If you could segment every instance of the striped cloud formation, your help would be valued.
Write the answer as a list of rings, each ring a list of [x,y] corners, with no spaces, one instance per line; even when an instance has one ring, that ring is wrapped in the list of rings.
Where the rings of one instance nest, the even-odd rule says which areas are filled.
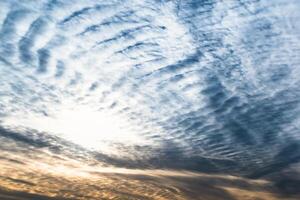
[[[295,0],[93,0],[0,0],[0,166],[4,167],[0,175],[0,199],[15,194],[15,199],[49,198],[54,197],[76,199],[126,199],[201,199],[195,191],[214,180],[213,191],[222,196],[203,196],[204,199],[244,199],[235,187],[241,183],[248,185],[245,193],[251,200],[251,192],[264,191],[260,198],[271,199],[296,199],[300,192],[300,154],[300,1]],[[116,195],[113,190],[99,195],[92,184],[105,184],[101,182],[88,182],[87,174],[92,177],[106,177],[111,184],[121,185],[127,183],[134,188],[138,187],[134,179],[149,188],[143,197],[142,187],[127,193],[121,188]],[[58,189],[75,181],[77,185],[70,186],[75,192],[81,181],[94,192],[85,197],[80,192],[71,194]],[[55,182],[53,190],[43,193],[51,184],[40,185],[44,176]],[[85,166],[81,171],[85,179],[73,177],[78,166]],[[164,190],[152,182],[174,184]],[[103,175],[101,169],[109,168],[109,176]],[[121,169],[120,175],[114,178],[114,169]],[[60,173],[64,166],[68,174]],[[25,182],[31,179],[37,183]],[[150,196],[157,190],[159,194]],[[33,197],[29,195],[46,195]],[[151,178],[144,178],[150,174]]]

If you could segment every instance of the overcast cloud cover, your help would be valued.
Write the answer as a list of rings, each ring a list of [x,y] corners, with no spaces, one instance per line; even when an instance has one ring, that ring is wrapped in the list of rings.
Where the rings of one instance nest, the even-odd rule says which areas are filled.
[[[110,199],[245,199],[298,199],[300,194],[300,1],[296,0],[97,0],[0,0],[0,198],[15,199]],[[123,189],[124,184],[133,190]]]

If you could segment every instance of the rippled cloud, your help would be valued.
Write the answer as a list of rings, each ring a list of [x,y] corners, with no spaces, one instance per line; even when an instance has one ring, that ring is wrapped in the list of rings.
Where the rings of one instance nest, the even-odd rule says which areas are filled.
[[[2,0],[0,4],[0,146],[0,160],[3,167],[0,197],[16,199],[45,198],[76,198],[87,199],[111,197],[117,199],[129,191],[123,190],[122,186],[128,184],[138,192],[130,191],[129,199],[218,199],[243,199],[242,194],[248,195],[248,199],[255,198],[254,192],[262,191],[261,199],[292,198],[298,196],[300,151],[299,122],[300,78],[299,63],[300,38],[299,13],[300,3],[296,0],[227,0],[180,1],[154,0],[114,0],[110,1],[82,0],[71,1],[49,0],[38,1]],[[99,179],[107,176],[96,173],[98,168],[114,168],[106,178],[112,183],[120,185],[120,190],[105,189],[101,194],[96,192],[104,182],[95,182],[88,184],[90,178]],[[75,173],[87,169],[84,179],[73,174],[66,178],[64,174],[50,174],[57,168]],[[94,193],[87,196],[81,192],[70,194],[78,189],[81,182]],[[39,185],[43,178],[57,183],[48,192],[44,190],[52,184]],[[194,192],[207,186],[207,194],[216,196],[200,197]],[[21,192],[13,198],[7,188]],[[149,189],[142,197],[142,183]],[[114,175],[113,171],[127,168],[124,172]],[[64,185],[70,185],[70,192],[60,188]],[[165,179],[165,173],[178,172]],[[174,188],[159,188],[166,183]],[[240,180],[231,182],[231,175]],[[128,175],[132,169],[137,176]],[[30,182],[31,177],[37,178],[35,183]],[[202,173],[216,174],[220,178]],[[36,197],[30,194],[47,195]],[[164,170],[158,173],[150,170]],[[249,184],[246,188],[238,185]],[[88,166],[80,168],[83,163]]]

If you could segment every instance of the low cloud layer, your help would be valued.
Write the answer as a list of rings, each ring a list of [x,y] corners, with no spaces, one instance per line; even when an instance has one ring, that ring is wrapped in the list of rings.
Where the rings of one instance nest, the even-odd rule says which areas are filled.
[[[117,168],[112,166],[108,166],[87,156],[83,157],[72,157],[64,152],[60,153],[52,151],[45,147],[39,148],[28,145],[8,139],[4,140],[0,141],[15,149],[13,151],[1,146],[0,168],[0,195],[1,199],[14,199],[18,200],[37,199],[43,199],[47,200],[54,199],[64,200],[73,199],[123,199],[140,200],[157,199],[166,200],[170,199],[179,200],[191,199],[196,200],[213,200],[260,199],[264,200],[279,199],[297,199],[299,193],[296,180],[287,179],[289,173],[293,173],[293,177],[295,178],[297,168],[275,174],[280,176],[280,181],[274,177],[270,177],[265,180],[256,180],[222,174],[216,175],[185,171],[165,170],[133,169]]]

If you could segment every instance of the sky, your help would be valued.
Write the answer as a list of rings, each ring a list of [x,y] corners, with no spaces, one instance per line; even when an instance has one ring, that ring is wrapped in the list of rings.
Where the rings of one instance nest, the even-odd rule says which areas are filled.
[[[126,199],[134,200],[167,199],[199,200],[238,199],[278,199],[295,200],[300,197],[300,36],[300,2],[296,0],[112,0],[0,0],[0,198],[9,200],[48,199]]]

